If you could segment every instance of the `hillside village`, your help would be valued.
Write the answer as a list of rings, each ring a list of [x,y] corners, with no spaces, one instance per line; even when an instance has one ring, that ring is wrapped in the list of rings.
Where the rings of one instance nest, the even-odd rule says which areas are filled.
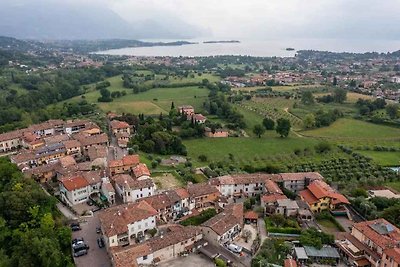
[[[1,152],[12,152],[10,158],[27,177],[31,177],[57,197],[67,214],[74,214],[70,217],[74,235],[78,237],[85,231],[87,236],[94,235],[101,249],[112,265],[117,267],[158,265],[185,256],[201,253],[211,261],[234,266],[249,266],[264,240],[278,237],[294,241],[309,229],[325,230],[318,223],[318,214],[331,214],[329,220],[338,223],[332,215],[341,217],[343,232],[334,233],[334,242],[320,247],[314,247],[309,244],[295,244],[286,256],[285,266],[301,266],[311,263],[332,263],[344,266],[398,266],[400,254],[400,229],[383,219],[366,221],[352,208],[349,199],[327,184],[323,176],[316,172],[282,173],[272,174],[260,173],[227,175],[211,178],[201,183],[189,183],[184,187],[158,189],[149,169],[140,159],[139,155],[128,153],[127,142],[135,132],[135,128],[123,121],[109,120],[107,132],[102,132],[99,126],[88,120],[76,120],[70,121],[50,120],[43,123],[0,135]],[[190,119],[196,118],[192,106],[184,106],[177,108]],[[270,226],[271,219],[291,222],[292,227]],[[81,229],[79,222],[83,220],[92,220],[98,230],[89,228]],[[86,254],[97,253],[88,248]]]

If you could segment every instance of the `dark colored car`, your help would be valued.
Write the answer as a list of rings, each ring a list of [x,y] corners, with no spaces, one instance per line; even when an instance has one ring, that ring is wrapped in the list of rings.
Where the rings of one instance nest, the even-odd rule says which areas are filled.
[[[74,257],[79,257],[87,254],[87,250],[85,249],[81,250],[80,250],[73,253]]]
[[[74,231],[80,231],[81,230],[80,226],[71,226],[71,230]]]
[[[98,238],[97,241],[99,248],[103,248],[105,246],[104,241],[102,238]]]
[[[96,233],[101,233],[101,228],[99,227],[96,228]]]

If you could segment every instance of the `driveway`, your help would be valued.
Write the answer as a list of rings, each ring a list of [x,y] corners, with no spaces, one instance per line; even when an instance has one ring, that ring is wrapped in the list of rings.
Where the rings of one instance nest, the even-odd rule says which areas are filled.
[[[94,217],[87,217],[85,222],[81,223],[82,230],[78,231],[72,233],[72,238],[76,238],[83,237],[86,244],[90,247],[87,255],[82,256],[74,259],[76,267],[110,267],[111,263],[106,250],[105,247],[99,248],[97,244],[97,239],[101,235],[96,233],[96,228],[100,225],[98,217],[98,213],[94,213]]]
[[[202,254],[197,254],[193,253],[186,257],[181,257],[162,263],[157,266],[162,267],[173,267],[190,266],[209,267],[213,267],[216,265],[209,258]]]

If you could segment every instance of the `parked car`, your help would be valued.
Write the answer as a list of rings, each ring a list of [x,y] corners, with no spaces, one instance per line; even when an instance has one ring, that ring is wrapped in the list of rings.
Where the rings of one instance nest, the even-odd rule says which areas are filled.
[[[96,233],[101,233],[101,228],[99,227],[96,228]]]
[[[72,231],[77,231],[81,230],[80,224],[76,222],[72,223],[70,225]]]
[[[231,251],[235,253],[240,253],[242,251],[242,247],[233,243],[230,244],[226,247]]]
[[[88,251],[89,247],[89,246],[82,241],[78,241],[78,242],[72,245],[73,250],[76,251],[84,249],[87,249]]]
[[[71,230],[74,231],[80,231],[81,230],[80,226],[71,226]]]
[[[79,257],[87,254],[87,250],[85,249],[81,250],[80,250],[73,253],[74,257]]]
[[[103,248],[105,246],[104,241],[102,238],[98,238],[97,241],[99,248]]]
[[[83,242],[83,240],[84,242],[83,237],[78,237],[80,238],[74,238],[72,241],[72,245],[78,243],[79,242]]]

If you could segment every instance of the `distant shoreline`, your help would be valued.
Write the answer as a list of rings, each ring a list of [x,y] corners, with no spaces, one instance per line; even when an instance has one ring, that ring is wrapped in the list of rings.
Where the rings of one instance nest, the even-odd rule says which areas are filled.
[[[218,41],[204,41],[203,44],[209,44],[224,43],[240,43],[240,41],[236,40],[222,40]]]

